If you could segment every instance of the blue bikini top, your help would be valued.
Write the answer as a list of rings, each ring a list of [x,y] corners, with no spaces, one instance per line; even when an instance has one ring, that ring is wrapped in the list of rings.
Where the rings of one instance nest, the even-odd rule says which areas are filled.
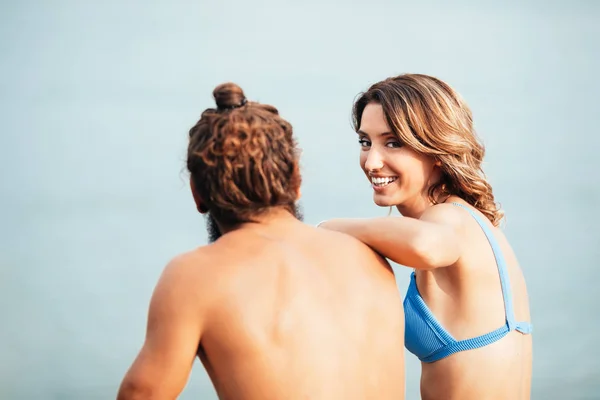
[[[405,320],[405,347],[423,362],[430,363],[446,357],[458,352],[482,347],[499,340],[514,330],[527,334],[531,333],[533,327],[527,322],[516,322],[506,262],[497,241],[488,225],[471,209],[459,203],[451,203],[465,209],[473,216],[484,232],[490,244],[494,254],[500,278],[506,317],[506,323],[501,327],[489,333],[473,338],[457,341],[443,327],[432,313],[418,291],[415,273],[411,273],[411,280],[404,300]]]

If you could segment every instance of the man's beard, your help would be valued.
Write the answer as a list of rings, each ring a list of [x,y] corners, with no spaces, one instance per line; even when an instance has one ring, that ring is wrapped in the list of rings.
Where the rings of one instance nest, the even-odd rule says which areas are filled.
[[[209,212],[205,214],[206,228],[207,230],[209,243],[212,243],[219,239],[222,235],[220,230],[216,221]],[[301,205],[297,202],[294,206],[293,216],[300,221],[304,221],[304,217]]]
[[[206,228],[207,230],[209,243],[212,243],[219,239],[222,235],[220,230],[216,222],[216,221],[209,212],[205,214]]]

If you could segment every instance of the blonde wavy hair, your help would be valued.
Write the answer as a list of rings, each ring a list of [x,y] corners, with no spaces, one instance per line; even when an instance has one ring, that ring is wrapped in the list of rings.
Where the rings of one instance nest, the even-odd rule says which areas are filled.
[[[443,201],[452,195],[458,196],[480,211],[497,227],[505,216],[499,205],[495,201],[492,188],[481,166],[485,153],[485,148],[473,128],[473,120],[471,110],[459,94],[444,82],[434,77],[422,74],[403,74],[374,84],[365,92],[359,95],[353,106],[353,123],[356,131],[360,130],[360,123],[365,106],[370,103],[377,103],[381,105],[388,124],[404,145],[410,146],[416,152],[430,156],[441,163],[442,175],[440,180],[429,188],[428,195],[431,202],[435,204]]]

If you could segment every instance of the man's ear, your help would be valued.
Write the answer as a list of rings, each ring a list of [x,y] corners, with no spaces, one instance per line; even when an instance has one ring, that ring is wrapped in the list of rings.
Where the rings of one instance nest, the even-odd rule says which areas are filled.
[[[302,195],[301,187],[302,183],[302,178],[300,172],[300,168],[298,163],[297,162],[294,168],[294,174],[296,177],[298,181],[298,187],[296,193],[296,201],[300,200]]]
[[[202,200],[196,189],[193,179],[190,176],[190,187],[194,201],[196,205],[196,207],[199,213],[204,214],[208,212],[208,209]]]

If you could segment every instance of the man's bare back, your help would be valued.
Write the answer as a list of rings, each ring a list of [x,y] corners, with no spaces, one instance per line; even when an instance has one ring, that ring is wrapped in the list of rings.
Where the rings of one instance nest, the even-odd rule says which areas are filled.
[[[200,357],[221,399],[404,399],[403,309],[393,273],[386,261],[360,242],[346,235],[309,226],[288,214],[260,224],[251,224],[223,236],[217,241],[176,258],[165,270],[158,284],[151,303],[147,339],[138,359],[158,358],[154,364],[136,360],[129,373],[131,382],[138,382],[136,374],[151,382],[162,382],[141,398],[172,398],[167,395],[184,387],[195,355]]]
[[[286,218],[267,227],[258,226],[230,233],[208,248],[201,249],[189,256],[192,264],[196,257],[218,260],[218,264],[199,272],[194,278],[210,298],[200,349],[200,355],[222,399],[402,399],[404,392],[403,325],[401,301],[392,272],[387,263],[368,248],[352,238],[317,229]]]

